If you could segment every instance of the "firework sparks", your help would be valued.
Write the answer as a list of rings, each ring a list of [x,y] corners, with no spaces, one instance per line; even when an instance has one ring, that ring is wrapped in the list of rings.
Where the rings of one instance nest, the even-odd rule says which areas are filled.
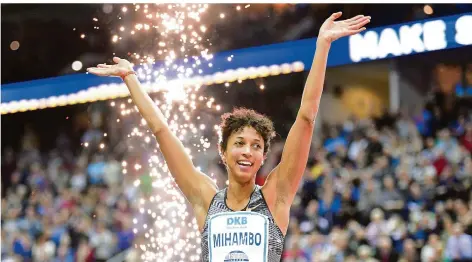
[[[164,65],[161,71],[151,74],[152,67],[147,67],[143,73],[146,76],[151,75],[151,80],[165,81],[170,72],[176,72],[178,78],[191,77],[195,72],[195,68],[202,63],[201,58],[208,62],[212,57],[202,40],[204,38],[202,34],[206,32],[207,28],[202,22],[202,15],[208,10],[208,5],[200,4],[164,4],[144,5],[134,4],[133,7],[122,6],[121,11],[121,15],[125,19],[127,15],[133,16],[134,24],[130,26],[120,25],[117,29],[112,41],[118,44],[122,40],[127,39],[131,37],[137,41],[152,38],[158,41],[157,45],[152,44],[142,52],[133,54],[139,64],[150,64],[156,61],[164,61]],[[190,64],[190,66],[178,65],[174,62],[179,58],[187,59],[186,63],[193,60],[194,64]],[[134,10],[134,14],[130,14],[129,10]]]
[[[138,69],[138,77],[149,87],[174,79],[172,86],[167,86],[155,101],[165,116],[171,129],[183,143],[187,152],[196,163],[207,162],[202,156],[211,146],[210,140],[203,135],[207,130],[219,132],[218,127],[207,118],[199,114],[204,111],[217,112],[223,108],[213,98],[200,95],[201,86],[184,84],[184,79],[203,73],[201,68],[214,66],[209,62],[213,57],[206,46],[211,44],[204,35],[209,30],[203,23],[203,16],[208,10],[208,4],[135,4],[120,7],[119,24],[113,34],[111,41],[118,46],[123,40],[131,38],[137,41],[152,38],[152,44],[138,52],[128,52],[130,59],[143,66]],[[117,122],[129,125],[128,143],[130,150],[140,154],[140,161],[122,161],[122,173],[129,178],[133,175],[140,177],[132,182],[134,186],[144,191],[143,195],[136,203],[138,212],[133,220],[133,232],[145,239],[135,245],[135,249],[141,251],[141,261],[198,261],[200,257],[200,235],[196,221],[184,197],[176,186],[165,162],[148,128],[145,120],[140,117],[136,107],[128,99],[128,103],[111,101],[110,106],[119,111],[120,118]],[[159,69],[156,69],[156,61],[159,61]],[[127,25],[128,20],[136,21]],[[225,15],[221,13],[220,17],[224,19]],[[205,172],[205,168],[197,167]],[[228,60],[233,60],[233,55]]]

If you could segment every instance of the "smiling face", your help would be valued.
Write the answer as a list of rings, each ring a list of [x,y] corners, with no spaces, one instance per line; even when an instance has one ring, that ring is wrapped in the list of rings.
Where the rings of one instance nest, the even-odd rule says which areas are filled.
[[[229,172],[230,180],[234,180],[240,183],[246,183],[254,179],[257,172],[261,166],[264,159],[264,141],[262,137],[254,128],[247,126],[237,132],[233,132],[229,137],[226,149],[223,153],[222,158]]]
[[[226,113],[222,115],[222,121],[219,127],[219,141],[218,146],[220,154],[229,174],[229,181],[244,184],[255,180],[255,176],[262,164],[264,158],[269,150],[271,139],[275,137],[275,133],[273,123],[268,117],[250,109],[240,108],[236,108],[230,113]]]

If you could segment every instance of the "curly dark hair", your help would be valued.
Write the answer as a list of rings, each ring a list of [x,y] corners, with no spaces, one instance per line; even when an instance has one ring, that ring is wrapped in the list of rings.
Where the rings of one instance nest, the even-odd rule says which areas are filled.
[[[223,114],[222,117],[222,121],[220,125],[220,130],[219,149],[221,154],[226,150],[229,137],[235,132],[241,131],[245,127],[252,127],[260,134],[263,139],[264,143],[264,156],[269,150],[271,141],[276,135],[274,128],[273,122],[266,116],[255,111],[251,109],[241,108],[235,108],[232,112]]]

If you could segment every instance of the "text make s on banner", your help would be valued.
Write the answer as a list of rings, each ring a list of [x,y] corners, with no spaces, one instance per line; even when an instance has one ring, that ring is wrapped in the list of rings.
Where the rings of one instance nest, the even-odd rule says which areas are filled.
[[[460,15],[421,21],[368,30],[364,32],[350,37],[349,40],[349,56],[352,62],[359,62],[413,54],[472,45],[472,13],[469,13]]]

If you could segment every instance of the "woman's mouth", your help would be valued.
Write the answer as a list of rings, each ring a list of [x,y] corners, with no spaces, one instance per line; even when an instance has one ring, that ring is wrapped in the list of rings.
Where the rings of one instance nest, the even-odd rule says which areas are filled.
[[[246,172],[250,170],[253,164],[250,161],[242,160],[241,161],[237,161],[237,163],[241,171]]]
[[[242,161],[237,161],[238,164],[244,166],[251,166],[253,165],[250,161],[240,160]]]

